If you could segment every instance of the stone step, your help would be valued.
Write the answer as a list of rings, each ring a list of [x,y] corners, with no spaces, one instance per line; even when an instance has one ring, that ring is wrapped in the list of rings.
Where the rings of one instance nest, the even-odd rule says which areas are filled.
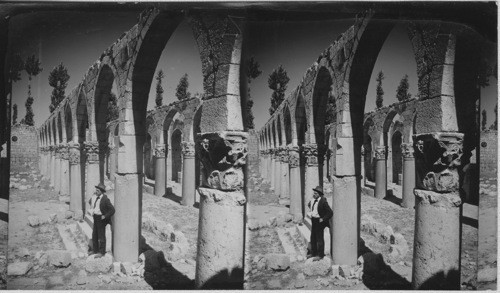
[[[71,233],[66,225],[58,224],[57,227],[58,232],[61,237],[66,250],[71,251],[77,251],[79,250],[77,246],[74,242]]]
[[[294,262],[299,260],[299,256],[305,257],[307,252],[304,243],[298,243],[296,239],[297,235],[297,231],[295,227],[291,227],[289,228],[277,228],[276,230],[281,243],[284,249],[286,254],[290,256],[290,262]]]
[[[310,228],[312,224],[310,219],[306,217],[304,220],[305,224],[301,225],[295,225],[297,231],[302,237],[306,243],[309,243],[310,239]],[[326,255],[330,255],[331,247],[331,242],[330,229],[324,229],[325,254]]]

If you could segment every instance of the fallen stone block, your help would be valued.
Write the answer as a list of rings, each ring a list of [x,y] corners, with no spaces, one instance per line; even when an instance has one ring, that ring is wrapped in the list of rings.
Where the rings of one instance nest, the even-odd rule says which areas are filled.
[[[115,273],[115,274],[119,272],[121,272],[121,263],[119,262],[113,262],[113,273]]]
[[[126,275],[130,276],[132,275],[134,266],[133,265],[131,262],[125,262],[121,263],[121,272],[125,274]]]
[[[332,265],[331,270],[331,276],[334,278],[338,276],[339,276],[340,270],[340,265]]]
[[[107,254],[102,257],[98,258],[95,258],[95,255],[90,255],[92,256],[87,257],[85,267],[86,271],[90,273],[106,273],[111,269],[113,261],[111,254]]]
[[[83,213],[80,209],[79,211],[74,212],[73,217],[74,220],[79,221],[83,219]]]
[[[382,243],[389,243],[390,241],[391,235],[395,234],[394,233],[393,230],[391,226],[385,226],[385,228],[381,230],[383,231],[378,232],[379,234],[379,238]]]
[[[36,227],[40,225],[40,219],[36,216],[29,216],[28,219],[28,225],[32,227]]]
[[[389,252],[390,252],[388,256],[388,261],[392,263],[396,262],[404,258],[408,252],[408,250],[409,250],[407,245],[390,245]]]
[[[32,265],[30,262],[16,262],[8,265],[7,270],[7,275],[12,276],[20,276],[24,275],[31,269]]]
[[[64,215],[65,219],[71,219],[73,216],[73,212],[68,210],[66,210]]]
[[[49,264],[55,267],[67,267],[71,264],[72,256],[71,257],[71,252],[64,250],[52,250],[47,252]]]
[[[288,255],[284,254],[268,254],[264,257],[266,258],[267,268],[276,271],[283,271],[287,270],[290,266],[290,258]]]
[[[54,213],[52,214],[49,215],[48,223],[57,223],[57,214]]]
[[[313,261],[313,258],[311,258],[307,259],[303,266],[302,272],[306,275],[309,276],[319,275],[320,276],[325,276],[330,272],[331,268],[331,262],[330,258],[326,257],[321,258],[323,259],[317,261]]]
[[[390,236],[390,244],[405,245],[407,245],[407,242],[402,234],[398,233],[394,233],[394,234]]]
[[[247,224],[247,228],[251,231],[254,231],[259,229],[260,227],[259,223],[257,222],[250,222]]]

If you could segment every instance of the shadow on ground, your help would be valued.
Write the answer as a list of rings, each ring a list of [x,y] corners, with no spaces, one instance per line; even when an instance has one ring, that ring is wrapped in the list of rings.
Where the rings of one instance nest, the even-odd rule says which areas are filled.
[[[154,290],[181,289],[194,289],[194,281],[190,279],[185,275],[177,270],[167,261],[163,252],[161,251],[156,251],[146,243],[144,237],[141,235],[141,242],[140,253],[145,255],[144,275],[144,279]]]
[[[367,247],[365,245],[363,240],[361,240],[360,247],[360,255],[362,255],[364,260],[363,269],[363,275],[362,280],[366,287],[373,290],[378,290],[382,289],[387,290],[411,290],[411,283],[406,280],[405,278],[393,271],[391,267],[385,263],[382,254],[377,254]]]

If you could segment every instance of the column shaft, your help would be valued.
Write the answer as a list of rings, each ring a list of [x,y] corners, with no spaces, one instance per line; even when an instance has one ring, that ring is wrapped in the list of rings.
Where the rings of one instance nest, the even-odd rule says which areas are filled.
[[[360,178],[355,176],[342,176],[344,177],[333,176],[333,193],[332,204],[333,216],[331,222],[331,233],[332,255],[332,260],[334,264],[343,265],[356,265],[358,256],[358,223],[359,219],[357,202],[360,197]]]
[[[281,152],[282,151],[278,150],[278,154],[276,156],[274,164],[274,193],[276,196],[280,196],[281,182],[281,165],[280,158]]]
[[[166,176],[165,172],[166,167],[165,162],[165,152],[166,150],[165,145],[157,145],[155,149],[155,185],[154,192],[156,196],[160,196],[161,197],[165,195],[166,189]]]
[[[386,198],[387,188],[387,179],[386,168],[385,147],[383,146],[377,148],[375,153],[376,165],[375,190],[375,197],[381,199]]]
[[[83,216],[83,210],[84,204],[82,184],[81,163],[81,150],[79,144],[70,144],[69,149],[70,178],[70,210],[76,213],[81,211]]]
[[[51,160],[50,167],[50,184],[53,188],[55,185],[55,160],[56,162],[55,155],[55,149],[52,145],[51,150],[51,157],[50,162]]]
[[[193,142],[183,142],[182,147],[183,156],[182,193],[182,199],[181,204],[188,206],[193,206],[195,202],[195,192],[196,188],[195,179],[196,174],[195,169],[195,151]]]
[[[58,193],[60,192],[61,172],[61,163],[60,152],[60,148],[61,147],[57,146],[56,156],[55,158],[54,183],[54,190]]]
[[[298,146],[292,146],[289,150],[289,156],[290,176],[289,180],[290,188],[289,186],[290,194],[290,214],[293,216],[294,220],[302,219],[302,203],[301,190],[302,192],[300,173],[300,154]]]
[[[415,187],[415,162],[413,154],[413,146],[410,144],[402,144],[403,162],[403,172],[402,195],[402,206],[408,208],[414,208],[415,204],[415,197],[413,192]]]
[[[273,154],[271,155],[270,166],[270,172],[269,177],[271,188],[272,189],[274,190],[275,188],[275,155]]]

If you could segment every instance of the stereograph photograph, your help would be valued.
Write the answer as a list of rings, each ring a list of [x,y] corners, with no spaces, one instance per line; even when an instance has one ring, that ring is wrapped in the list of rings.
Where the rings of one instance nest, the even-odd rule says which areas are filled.
[[[497,290],[497,118],[498,91],[497,2],[97,2],[7,2],[0,3],[0,235],[0,290],[127,290],[222,289],[245,290]]]

